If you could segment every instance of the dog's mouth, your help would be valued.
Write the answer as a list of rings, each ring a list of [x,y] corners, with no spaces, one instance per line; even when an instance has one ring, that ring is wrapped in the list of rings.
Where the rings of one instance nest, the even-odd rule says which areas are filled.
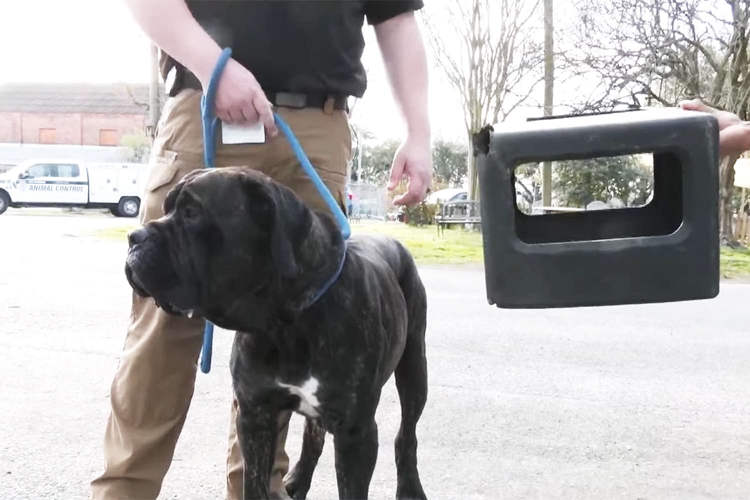
[[[197,317],[195,308],[189,308],[177,306],[169,301],[157,296],[158,294],[154,294],[150,293],[139,278],[137,273],[128,262],[125,267],[125,271],[126,277],[131,287],[135,293],[144,298],[153,298],[156,305],[171,315],[188,317],[189,318]]]
[[[169,314],[179,316],[190,318],[197,317],[194,309],[190,309],[184,310],[177,307],[172,304],[166,303],[162,303],[155,299],[154,299],[157,306],[159,307]]]
[[[138,279],[137,276],[129,262],[125,265],[125,271],[126,277],[131,287],[139,296],[144,297],[150,297],[151,295],[147,292],[145,288]]]

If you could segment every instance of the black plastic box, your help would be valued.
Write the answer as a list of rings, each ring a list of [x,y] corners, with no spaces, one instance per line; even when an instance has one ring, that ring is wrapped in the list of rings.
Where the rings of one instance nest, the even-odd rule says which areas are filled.
[[[479,178],[487,294],[490,304],[511,308],[563,307],[658,302],[711,298],[719,293],[718,173],[718,123],[712,115],[675,109],[649,109],[614,113],[554,118],[503,125],[496,130],[486,129],[474,138]],[[525,215],[516,206],[514,170],[519,164],[535,162],[606,157],[653,152],[653,197],[644,207],[538,215]]]

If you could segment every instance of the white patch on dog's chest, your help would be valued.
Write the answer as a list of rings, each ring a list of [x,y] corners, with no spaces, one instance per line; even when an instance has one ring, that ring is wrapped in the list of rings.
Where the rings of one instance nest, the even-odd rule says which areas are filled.
[[[289,392],[299,397],[300,401],[297,410],[301,413],[312,418],[316,418],[320,416],[318,412],[318,407],[320,403],[317,398],[316,394],[319,387],[319,382],[315,377],[310,377],[300,386],[299,386],[277,382],[278,385],[289,390]]]

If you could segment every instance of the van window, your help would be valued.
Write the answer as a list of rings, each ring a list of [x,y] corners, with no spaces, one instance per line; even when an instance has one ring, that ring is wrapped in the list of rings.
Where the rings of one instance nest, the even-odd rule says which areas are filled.
[[[57,167],[57,177],[78,177],[80,174],[78,165],[72,164],[58,164]]]
[[[29,168],[28,171],[29,176],[33,178],[46,177],[50,177],[56,175],[56,170],[55,165],[43,164],[37,164]]]
[[[37,164],[28,169],[29,176],[34,178],[43,177],[64,177],[68,178],[73,177],[78,177],[80,174],[79,166],[75,164]]]

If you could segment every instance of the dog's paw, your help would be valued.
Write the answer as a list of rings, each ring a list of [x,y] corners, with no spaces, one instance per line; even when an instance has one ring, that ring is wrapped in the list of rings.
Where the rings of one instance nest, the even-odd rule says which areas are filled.
[[[305,481],[302,476],[298,471],[298,467],[295,467],[286,477],[284,481],[284,486],[289,497],[294,500],[305,500],[307,492],[308,492],[310,485],[309,481]]]
[[[269,494],[269,500],[292,500],[290,496],[284,491],[280,492],[273,492]]]
[[[420,484],[407,486],[399,487],[398,486],[396,496],[397,500],[428,500]]]

